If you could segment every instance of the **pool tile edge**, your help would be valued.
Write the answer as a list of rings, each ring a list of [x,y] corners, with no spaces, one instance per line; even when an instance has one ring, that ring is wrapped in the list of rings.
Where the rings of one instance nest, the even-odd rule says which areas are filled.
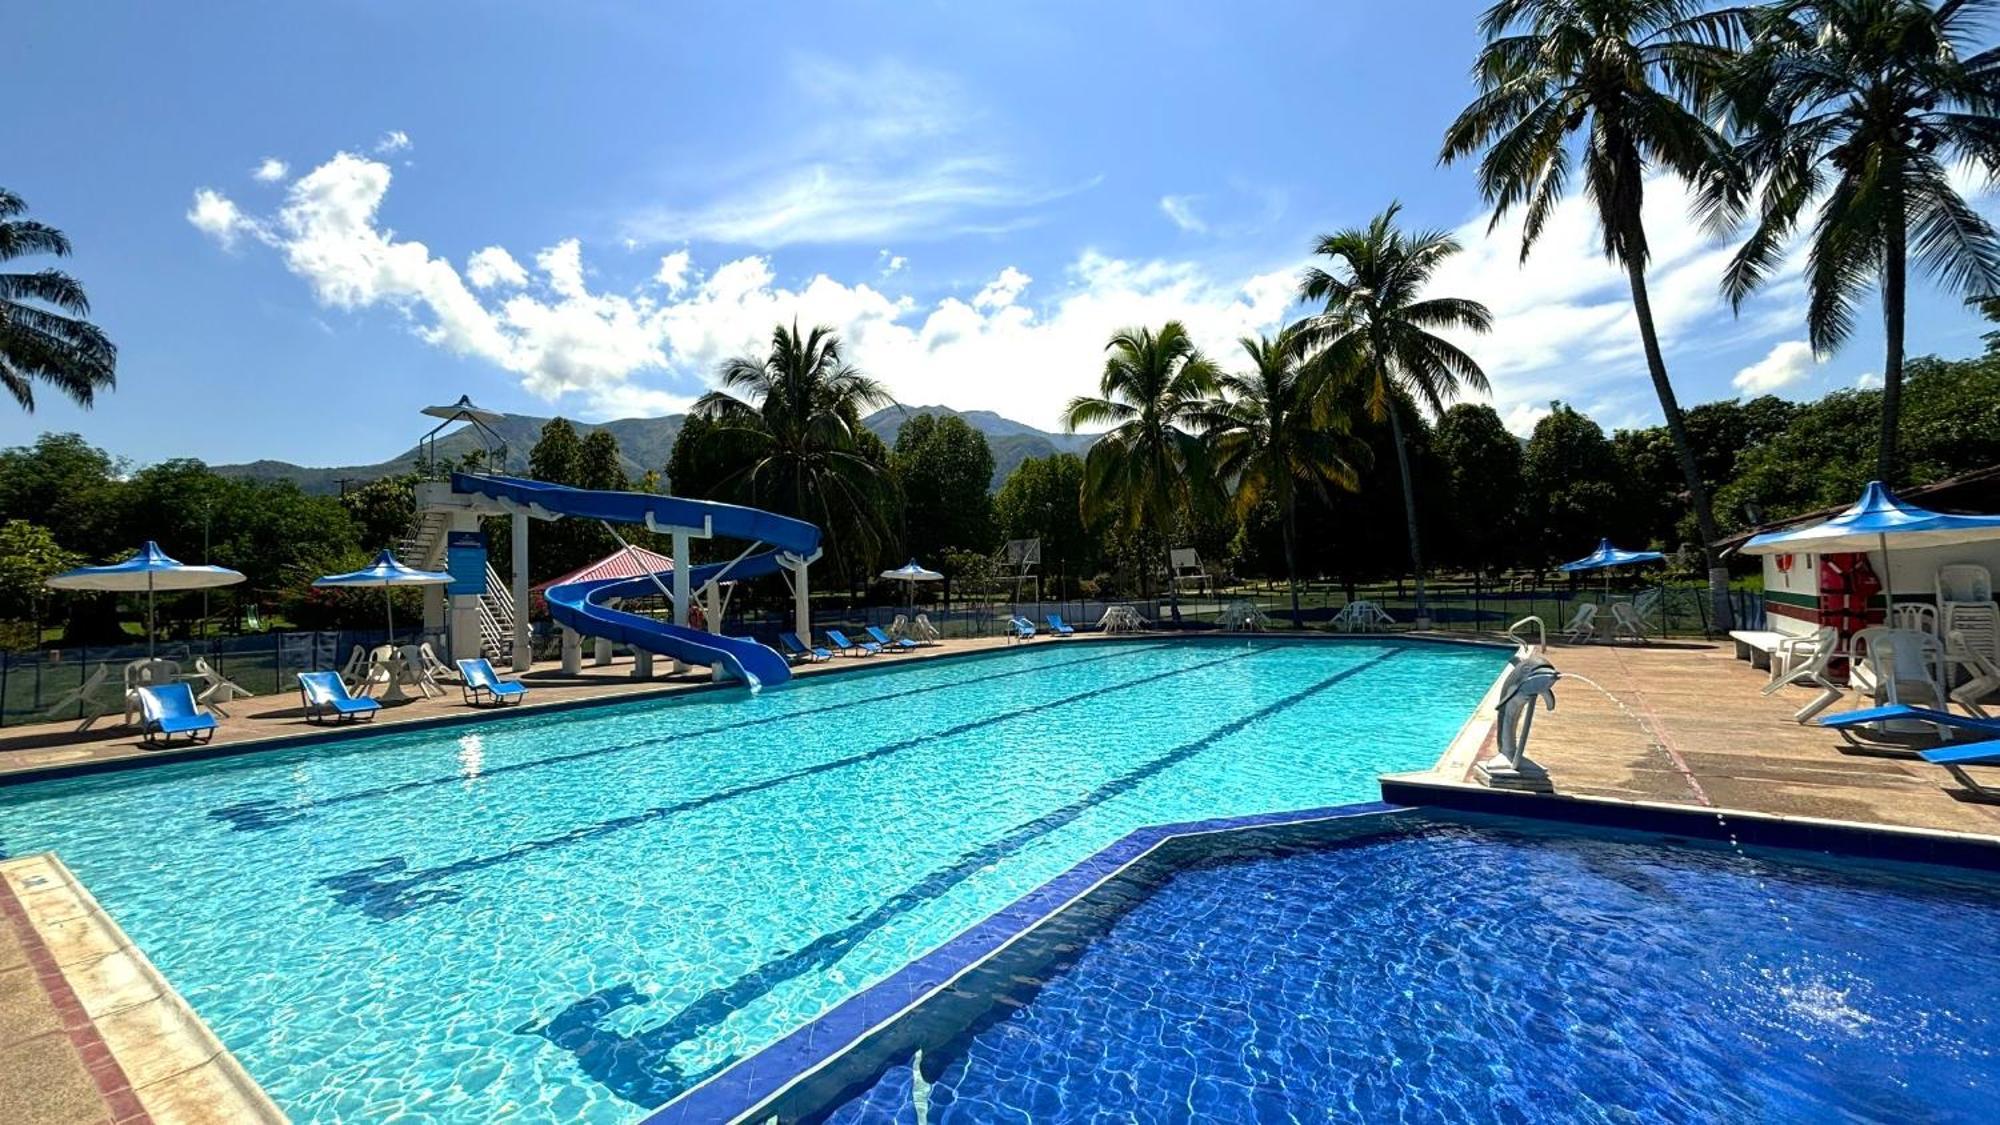
[[[33,942],[44,985],[77,1026],[72,1039],[93,1063],[90,1071],[109,1107],[122,1107],[117,1120],[168,1123],[282,1123],[288,1119],[180,995],[53,852],[44,852],[0,860],[0,904]]]

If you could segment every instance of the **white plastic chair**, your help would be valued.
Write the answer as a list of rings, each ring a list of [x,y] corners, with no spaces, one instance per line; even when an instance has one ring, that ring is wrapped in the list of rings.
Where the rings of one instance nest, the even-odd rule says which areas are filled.
[[[938,643],[942,638],[942,634],[930,621],[926,613],[917,613],[913,623],[914,639],[930,644]]]
[[[1887,616],[1886,624],[1891,628],[1939,635],[1939,613],[1937,607],[1928,603],[1905,602],[1892,605]]]
[[[445,694],[438,680],[438,675],[443,666],[430,649],[428,643],[403,645],[400,650],[402,683],[416,687],[425,698]]]
[[[1878,705],[1903,704],[1946,709],[1945,646],[1935,635],[1913,630],[1876,626],[1857,632],[1853,645],[1855,659],[1851,680],[1854,686],[1869,693]]]
[[[106,690],[110,679],[111,664],[101,663],[83,678],[79,686],[61,697],[42,712],[44,721],[52,721],[69,718],[65,713],[81,709],[82,717],[78,730],[84,730],[112,709],[112,702],[108,699]]]
[[[1836,628],[1825,626],[1806,636],[1789,638],[1779,642],[1772,654],[1772,679],[1761,691],[1767,697],[1788,686],[1799,684],[1820,688],[1820,694],[1794,715],[1796,721],[1803,724],[1841,699],[1844,694],[1842,687],[1832,679],[1830,663],[1839,656],[1839,636]]]
[[[1572,617],[1564,632],[1569,642],[1573,644],[1585,643],[1595,637],[1597,632],[1595,620],[1600,608],[1596,603],[1586,601],[1576,604]]]
[[[360,690],[364,685],[370,663],[368,650],[358,644],[353,646],[349,657],[340,670],[340,677],[352,692]]]
[[[229,716],[224,706],[239,698],[251,698],[253,694],[227,678],[210,666],[204,658],[196,657],[194,663],[194,675],[190,678],[200,685],[197,695],[197,701],[224,718]]]
[[[181,667],[176,661],[159,658],[142,658],[127,663],[123,669],[124,695],[124,720],[127,725],[133,725],[142,711],[138,688],[162,686],[178,682],[181,678]]]
[[[2000,690],[2000,665],[1987,655],[1967,646],[1964,634],[1955,630],[1948,635],[1947,656],[1970,673],[1967,681],[1950,690],[1950,697],[1970,714],[1984,718],[1994,717],[1986,708],[1986,700]]]
[[[1626,638],[1643,643],[1648,640],[1646,627],[1637,609],[1630,603],[1616,602],[1611,605],[1613,620],[1612,639]]]

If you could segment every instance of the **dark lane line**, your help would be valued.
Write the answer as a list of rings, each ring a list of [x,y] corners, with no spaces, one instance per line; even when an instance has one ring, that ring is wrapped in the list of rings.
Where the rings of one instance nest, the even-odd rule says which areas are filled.
[[[1040,715],[1050,710],[1247,658],[1271,649],[1253,649],[1212,660],[1160,672],[993,714],[983,714],[969,720],[862,752],[781,774],[514,845],[500,852],[466,858],[436,867],[411,871],[402,857],[392,857],[346,872],[318,879],[319,884],[333,890],[336,901],[353,906],[380,920],[392,920],[432,902],[456,901],[463,896],[453,889],[425,886],[461,874],[493,867],[550,849],[605,837],[625,830],[729,800],[776,788],[800,779],[877,760],[1012,719]]]
[[[544,1023],[517,1027],[517,1033],[540,1035],[575,1055],[581,1069],[623,1099],[646,1108],[662,1104],[728,1063],[690,1076],[671,1060],[674,1053],[784,982],[835,965],[863,940],[905,913],[948,892],[981,871],[1079,819],[1085,813],[1213,747],[1217,743],[1395,657],[1402,651],[1393,649],[1327,677],[1169,751],[1130,772],[1116,776],[1070,804],[1015,827],[1000,838],[961,854],[955,862],[930,872],[849,925],[822,935],[798,950],[775,958],[724,986],[710,990],[661,1023],[629,1035],[605,1025],[605,1017],[621,1008],[645,1003],[647,998],[625,981],[578,1000]]]
[[[1164,648],[1164,644],[1130,646],[1119,651],[1057,662],[1038,660],[1030,667],[859,698],[852,698],[821,706],[665,734],[655,737],[495,766],[481,771],[480,780],[627,751],[637,750],[902,699],[953,688],[978,685],[1051,670],[1110,660],[1134,651]],[[463,784],[467,779],[460,773],[444,776],[409,780],[332,796],[295,800],[251,800],[211,809],[206,815],[239,831],[255,831],[279,827],[302,820],[317,810],[441,786]]]

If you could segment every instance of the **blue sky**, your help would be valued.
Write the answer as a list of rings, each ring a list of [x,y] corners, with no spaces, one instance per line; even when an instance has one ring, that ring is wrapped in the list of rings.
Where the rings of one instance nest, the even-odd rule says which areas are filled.
[[[1050,428],[1065,399],[1091,388],[1111,329],[1182,316],[1211,351],[1234,363],[1234,337],[1277,323],[1314,234],[1363,221],[1396,198],[1409,224],[1460,229],[1469,247],[1437,285],[1494,306],[1499,331],[1470,345],[1494,379],[1493,404],[1520,430],[1557,396],[1616,426],[1655,420],[1620,277],[1602,263],[1580,206],[1559,215],[1524,270],[1510,230],[1489,234],[1469,168],[1436,166],[1441,130],[1468,97],[1478,4],[1418,0],[1394,5],[962,4],[635,5],[608,4],[32,5],[12,15],[0,56],[18,107],[0,121],[8,184],[78,246],[71,263],[121,350],[120,388],[87,413],[47,394],[35,416],[0,411],[0,445],[70,429],[140,463],[189,454],[217,462],[269,457],[314,464],[369,462],[406,448],[425,427],[419,408],[466,393],[494,408],[594,419],[673,412],[702,391],[717,359],[755,348],[778,319],[832,323],[848,335],[854,358],[908,403],[990,409]],[[1806,398],[1881,370],[1874,316],[1844,351],[1819,363],[1803,345],[1800,286],[1784,278],[1733,318],[1713,295],[1724,247],[1703,240],[1664,181],[1651,194],[1655,300],[1684,402],[1729,396],[1748,386]],[[1909,329],[1912,353],[1977,351],[1980,323],[1921,285]]]

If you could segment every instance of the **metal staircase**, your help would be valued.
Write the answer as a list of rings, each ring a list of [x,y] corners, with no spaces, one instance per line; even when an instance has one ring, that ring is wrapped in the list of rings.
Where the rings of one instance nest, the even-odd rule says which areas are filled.
[[[479,599],[479,630],[482,654],[496,662],[510,660],[517,608],[510,592],[490,563],[486,566],[486,589]],[[444,567],[451,516],[449,511],[433,508],[419,511],[408,534],[397,547],[398,556],[408,565],[421,569],[436,570]]]

